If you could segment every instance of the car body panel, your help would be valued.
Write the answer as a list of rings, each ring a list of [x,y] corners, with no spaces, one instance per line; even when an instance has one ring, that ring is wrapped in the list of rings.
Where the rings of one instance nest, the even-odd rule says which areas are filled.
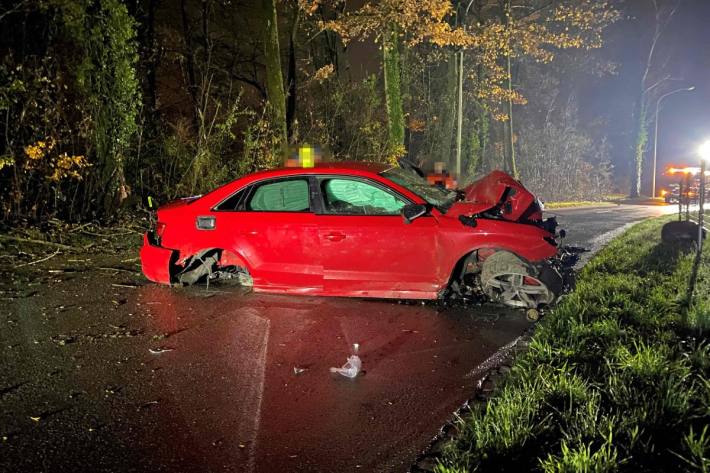
[[[494,171],[471,184],[464,189],[466,201],[480,204],[489,208],[500,204],[502,208],[502,215],[506,220],[519,221],[531,208],[536,200],[535,196],[524,188],[521,183],[502,171]],[[542,219],[542,212],[534,208],[533,215],[526,216],[530,219]]]
[[[167,283],[190,257],[208,249],[220,249],[224,254],[219,264],[243,267],[252,277],[254,291],[266,292],[388,298],[435,299],[447,288],[456,264],[473,251],[482,248],[506,249],[532,262],[554,257],[558,250],[549,240],[554,236],[537,226],[512,220],[531,214],[536,199],[519,182],[502,173],[494,172],[465,189],[466,200],[453,203],[446,211],[431,207],[429,214],[406,223],[400,215],[352,215],[324,214],[318,179],[339,176],[364,180],[387,189],[408,203],[427,204],[421,197],[379,174],[387,169],[386,165],[362,163],[332,163],[307,169],[289,168],[259,172],[236,180],[198,198],[183,199],[158,208],[157,217],[162,234],[150,239],[146,237],[141,252],[144,274],[154,282]],[[253,193],[250,186],[296,176],[306,176],[310,181],[311,207],[307,212],[248,211],[244,209],[222,210],[219,205],[238,192]],[[510,202],[500,219],[486,218],[486,212],[500,207],[503,197]],[[200,229],[197,225],[198,217],[214,217],[214,229]],[[475,225],[465,225],[461,217],[475,219]]]
[[[284,288],[298,287],[300,292],[321,292],[323,284],[323,271],[318,248],[318,236],[316,230],[315,215],[311,213],[285,212],[224,212],[216,217],[224,230],[215,236],[217,241],[226,242],[226,246],[230,249],[238,248],[243,259],[249,262],[249,270],[254,282],[254,288],[269,286]]]
[[[170,284],[171,280],[170,270],[171,262],[175,254],[174,250],[165,248],[157,245],[150,241],[150,236],[148,234],[144,235],[143,244],[140,251],[140,255],[142,270],[145,276],[152,281],[164,284]]]
[[[328,293],[368,295],[373,292],[380,294],[384,291],[391,293],[401,291],[435,293],[441,288],[438,260],[437,223],[435,217],[422,217],[409,224],[405,223],[400,215],[392,216],[360,216],[316,215],[324,272],[324,288]],[[328,236],[338,236],[334,240]]]

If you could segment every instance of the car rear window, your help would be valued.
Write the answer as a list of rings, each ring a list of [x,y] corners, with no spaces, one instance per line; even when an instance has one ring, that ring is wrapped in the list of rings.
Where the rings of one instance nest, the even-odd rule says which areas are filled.
[[[253,192],[246,207],[250,211],[291,212],[306,212],[310,210],[309,197],[309,187],[307,179],[291,179],[267,183],[259,185]]]

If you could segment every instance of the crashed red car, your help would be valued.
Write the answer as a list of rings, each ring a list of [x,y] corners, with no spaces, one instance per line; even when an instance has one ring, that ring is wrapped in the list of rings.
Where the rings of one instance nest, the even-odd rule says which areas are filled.
[[[417,168],[404,160],[399,167],[363,162],[322,163],[312,168],[287,168],[265,171],[242,177],[203,196],[184,198],[158,208],[156,228],[145,235],[141,255],[143,273],[152,281],[165,284],[191,284],[201,280],[233,277],[261,292],[315,295],[417,299],[486,297],[514,307],[534,308],[552,302],[561,289],[562,281],[556,266],[558,251],[554,218],[543,221],[541,205],[517,180],[497,170],[462,190],[450,191],[429,185]]]

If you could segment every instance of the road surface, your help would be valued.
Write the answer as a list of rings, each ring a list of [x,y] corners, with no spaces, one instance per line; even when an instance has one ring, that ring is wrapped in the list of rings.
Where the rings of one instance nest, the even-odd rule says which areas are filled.
[[[4,275],[0,297],[0,471],[271,472],[405,471],[462,402],[471,397],[481,373],[476,368],[530,326],[521,314],[489,305],[445,310],[433,305],[330,298],[294,297],[245,294],[238,288],[166,288],[150,284],[136,274],[134,254],[120,256],[100,255],[51,260]],[[618,206],[553,211],[569,232],[568,243],[600,248],[613,232],[634,221],[673,210],[668,207]],[[330,367],[342,365],[357,342],[365,374],[351,380],[329,372]]]

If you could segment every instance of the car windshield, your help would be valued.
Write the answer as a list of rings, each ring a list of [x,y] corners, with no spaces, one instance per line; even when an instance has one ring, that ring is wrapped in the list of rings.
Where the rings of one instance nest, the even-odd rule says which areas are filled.
[[[391,168],[381,173],[381,175],[406,188],[420,197],[443,213],[445,213],[455,200],[457,195],[455,191],[450,191],[437,186],[430,185],[425,179],[420,176],[412,169],[396,168]]]

